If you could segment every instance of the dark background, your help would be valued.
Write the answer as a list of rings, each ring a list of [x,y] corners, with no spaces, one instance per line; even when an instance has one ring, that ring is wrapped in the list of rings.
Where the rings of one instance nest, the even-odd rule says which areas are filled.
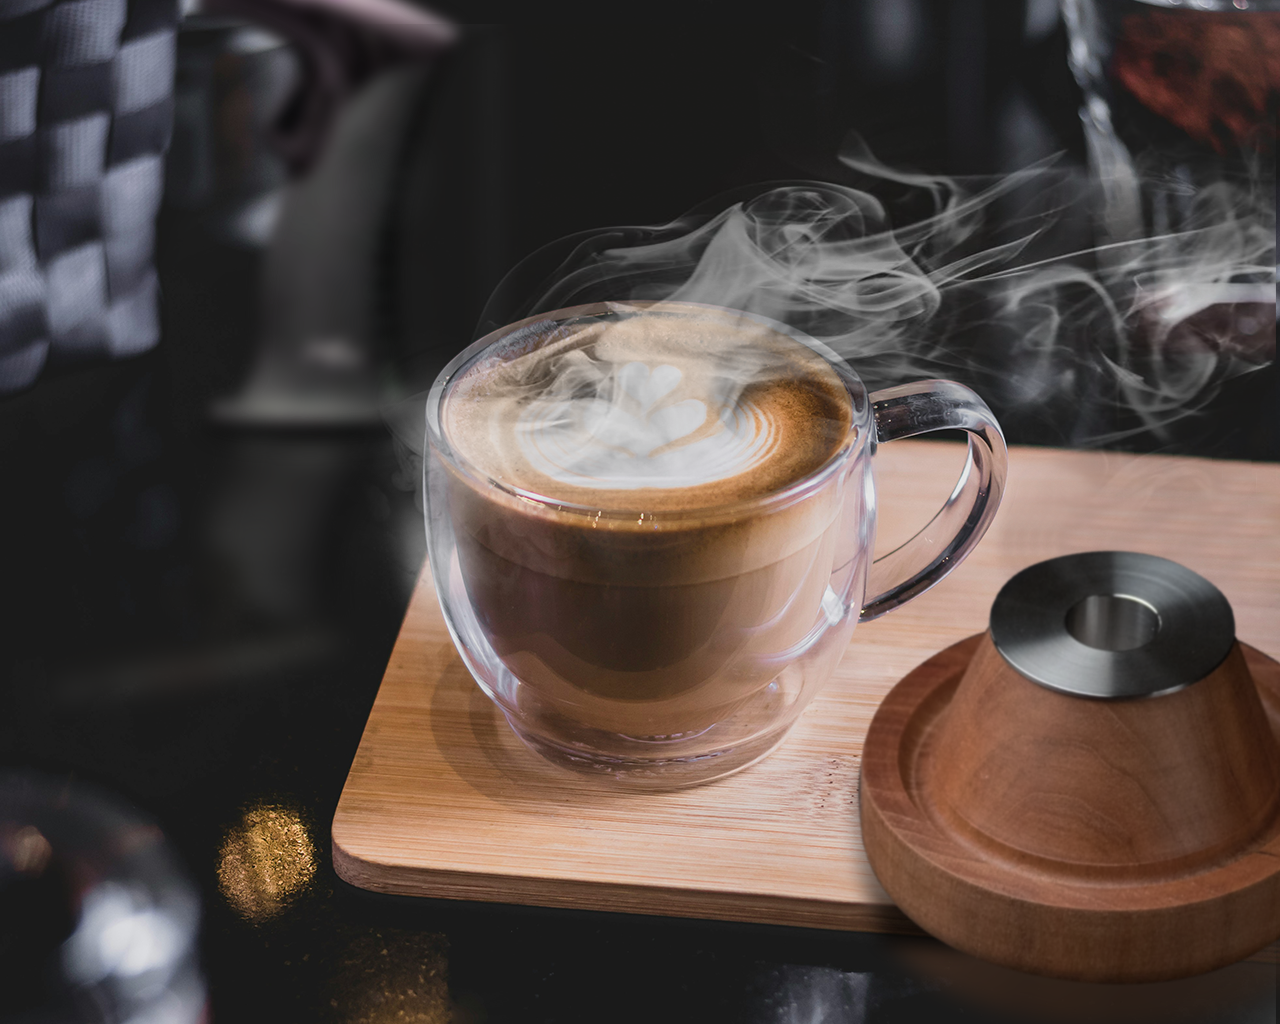
[[[173,187],[157,228],[164,339],[154,352],[127,362],[67,369],[0,403],[0,761],[105,786],[158,819],[204,898],[203,957],[215,1021],[824,1021],[1255,1020],[1274,1004],[1275,968],[1250,963],[1178,984],[1116,988],[1047,982],[987,967],[920,940],[378,898],[338,882],[328,860],[328,825],[424,553],[414,471],[380,423],[267,429],[211,417],[213,402],[235,393],[252,371],[266,304],[299,300],[295,291],[263,296],[268,249],[229,234],[215,197]],[[338,177],[319,205],[368,222],[376,253],[368,279],[350,286],[372,312],[365,347],[385,399],[412,395],[473,335],[488,295],[516,261],[564,234],[605,225],[664,223],[721,191],[760,180],[832,177],[840,141],[855,128],[887,164],[935,173],[996,174],[1059,151],[1063,168],[1084,167],[1077,89],[1066,67],[1066,37],[1050,6],[979,0],[802,3],[785,5],[613,5],[607,15],[539,5],[537,15],[460,3],[438,8],[468,26],[462,45],[415,87],[384,192],[370,195]],[[300,823],[320,860],[314,878],[292,897],[256,904],[219,885],[220,850],[247,815],[268,808]],[[1147,447],[1241,458],[1276,458],[1274,367],[1231,386],[1193,430]]]

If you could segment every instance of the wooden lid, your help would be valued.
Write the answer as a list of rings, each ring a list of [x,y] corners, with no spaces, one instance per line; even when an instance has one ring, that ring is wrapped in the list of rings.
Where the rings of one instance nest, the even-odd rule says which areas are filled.
[[[870,863],[893,900],[923,928],[962,950],[1022,970],[1090,981],[1162,981],[1235,962],[1280,935],[1280,663],[1239,644],[1215,670],[1194,685],[1148,699],[1099,700],[1069,695],[1032,682],[1010,667],[986,633],[946,649],[904,678],[882,703],[869,730],[861,768],[862,829]]]

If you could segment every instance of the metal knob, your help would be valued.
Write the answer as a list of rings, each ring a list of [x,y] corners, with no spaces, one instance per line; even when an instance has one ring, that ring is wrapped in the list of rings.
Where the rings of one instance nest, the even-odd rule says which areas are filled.
[[[1030,681],[1067,694],[1104,699],[1154,697],[1186,687],[1206,677],[1224,661],[1235,640],[1233,611],[1225,597],[1212,583],[1176,562],[1146,554],[1112,551],[1074,554],[1038,563],[1017,574],[1001,589],[991,609],[990,626],[994,645],[1008,664]]]

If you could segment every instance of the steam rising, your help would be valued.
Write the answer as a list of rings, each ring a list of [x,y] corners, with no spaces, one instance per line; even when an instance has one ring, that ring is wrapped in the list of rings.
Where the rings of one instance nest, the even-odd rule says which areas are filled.
[[[1133,169],[1089,188],[1046,162],[986,184],[900,173],[880,164],[856,141],[840,156],[852,179],[867,187],[806,181],[778,183],[722,198],[720,209],[700,209],[664,227],[612,229],[575,236],[538,253],[504,280],[485,312],[483,332],[534,314],[591,302],[631,299],[691,301],[742,310],[797,328],[837,351],[872,389],[922,377],[949,376],[968,382],[996,406],[1017,439],[1093,445],[1152,431],[1158,438],[1171,424],[1203,407],[1228,380],[1261,368],[1274,359],[1275,212],[1271,182],[1225,180],[1200,189],[1160,184],[1155,237],[1139,237],[1134,216],[1143,200]],[[1067,213],[1079,218],[1083,208],[1111,228],[1111,240],[1093,251],[1054,253],[1054,232]],[[540,283],[532,276],[550,260],[560,266]]]

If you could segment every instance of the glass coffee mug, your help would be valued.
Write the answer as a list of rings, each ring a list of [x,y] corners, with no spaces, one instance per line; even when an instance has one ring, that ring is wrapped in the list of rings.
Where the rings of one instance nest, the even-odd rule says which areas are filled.
[[[877,617],[927,589],[953,569],[981,538],[997,509],[1007,471],[1001,430],[982,399],[958,383],[930,379],[869,394],[847,364],[818,341],[760,316],[689,303],[602,303],[552,312],[501,329],[466,348],[441,373],[428,397],[425,484],[430,565],[446,622],[465,665],[523,742],[556,764],[639,787],[669,788],[711,781],[754,763],[779,744],[842,657],[857,622]],[[952,494],[932,521],[907,544],[873,562],[876,510],[872,457],[879,442],[957,427],[969,433],[968,461]]]

